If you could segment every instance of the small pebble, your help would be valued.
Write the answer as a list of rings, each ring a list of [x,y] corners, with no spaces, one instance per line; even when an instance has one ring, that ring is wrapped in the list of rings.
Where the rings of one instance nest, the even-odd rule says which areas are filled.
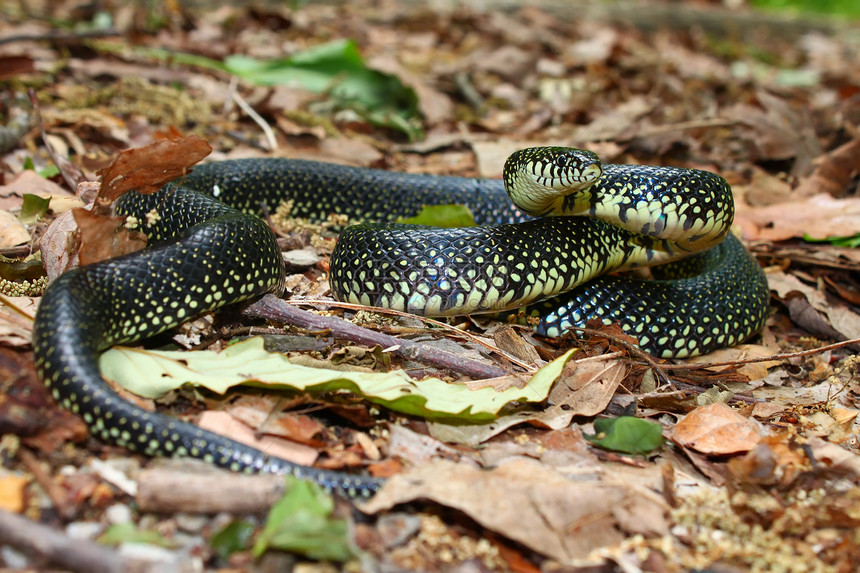
[[[175,520],[178,527],[182,530],[189,533],[198,533],[206,526],[209,521],[208,515],[197,515],[185,513],[180,513],[175,515]]]
[[[321,256],[315,250],[309,249],[297,249],[281,253],[287,264],[294,267],[310,267],[315,265],[321,260]]]
[[[380,517],[377,523],[377,530],[381,540],[385,547],[389,549],[403,544],[417,534],[421,526],[420,518],[416,516],[403,513],[387,514]]]
[[[159,564],[158,572],[164,572],[178,570],[176,566],[183,564],[187,564],[189,557],[183,553],[149,544],[128,542],[120,545],[118,549],[119,554],[125,558],[153,563]]]
[[[10,569],[23,569],[28,568],[31,564],[27,556],[6,545],[0,546],[0,559],[3,562],[4,566]]]
[[[127,523],[132,520],[132,511],[127,505],[121,504],[113,504],[105,510],[104,514],[109,523],[114,525]]]
[[[100,534],[104,528],[103,524],[97,522],[83,521],[69,523],[65,529],[67,534],[70,538],[84,540],[92,540]]]

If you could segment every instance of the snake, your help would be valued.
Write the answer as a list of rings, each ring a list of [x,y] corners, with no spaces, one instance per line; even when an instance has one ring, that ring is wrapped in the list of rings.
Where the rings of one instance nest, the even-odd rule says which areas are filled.
[[[60,406],[82,417],[93,436],[147,456],[189,456],[238,472],[289,474],[350,497],[373,495],[383,479],[298,465],[159,412],[149,412],[119,397],[99,373],[98,358],[110,346],[141,341],[226,305],[250,300],[284,288],[285,266],[274,232],[258,214],[271,212],[288,199],[292,216],[320,220],[338,212],[355,223],[342,230],[330,259],[330,286],[335,299],[426,315],[447,316],[508,311],[522,317],[537,313],[536,331],[556,337],[592,319],[619,323],[645,350],[662,357],[684,357],[736,344],[760,331],[767,313],[770,292],[762,268],[730,231],[733,214],[731,190],[725,179],[711,172],[671,167],[602,164],[593,152],[573,148],[545,147],[519,150],[507,159],[502,180],[403,173],[287,158],[236,159],[204,164],[152,194],[128,193],[116,200],[116,212],[138,221],[150,242],[144,250],[69,270],[49,284],[38,307],[32,336],[36,371]],[[425,205],[463,204],[473,212],[478,226],[448,229],[396,223],[398,218],[412,216]],[[659,263],[663,271],[650,280],[611,273]]]

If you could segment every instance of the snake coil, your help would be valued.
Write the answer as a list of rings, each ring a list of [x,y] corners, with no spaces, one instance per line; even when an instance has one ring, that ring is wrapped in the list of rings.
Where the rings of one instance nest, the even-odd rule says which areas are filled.
[[[348,228],[341,236],[331,261],[331,288],[338,299],[435,315],[451,315],[516,309],[531,303],[543,304],[538,331],[553,337],[592,318],[618,322],[647,350],[661,356],[687,356],[740,342],[761,329],[767,310],[768,286],[759,265],[728,231],[733,211],[730,189],[722,178],[707,172],[674,168],[602,165],[592,153],[567,148],[536,148],[517,152],[507,162],[504,181],[413,175],[286,159],[234,160],[200,166],[182,182],[169,184],[153,195],[128,194],[117,202],[118,212],[143,220],[152,245],[146,250],[69,271],[50,284],[37,311],[33,337],[36,370],[60,405],[82,417],[96,437],[147,455],[192,456],[235,471],[288,473],[351,496],[369,496],[381,485],[378,479],[310,468],[290,463],[168,416],[145,411],[117,396],[99,374],[98,355],[112,345],[139,341],[217,308],[282,288],[285,268],[273,234],[262,220],[248,212],[273,211],[283,200],[292,200],[294,216],[322,219],[337,212],[356,220],[387,221],[415,214],[423,205],[455,203],[468,205],[482,226],[463,229],[417,228],[413,226],[366,224]],[[604,275],[609,272],[684,258],[665,267],[666,279],[647,281]],[[505,194],[505,184],[520,207],[511,206]]]

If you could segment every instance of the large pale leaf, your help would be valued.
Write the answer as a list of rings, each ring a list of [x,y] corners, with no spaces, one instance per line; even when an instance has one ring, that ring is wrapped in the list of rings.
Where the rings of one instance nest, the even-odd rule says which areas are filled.
[[[255,337],[228,347],[221,352],[205,351],[156,351],[122,347],[115,348],[103,354],[100,363],[102,374],[140,396],[156,398],[187,383],[203,386],[221,395],[237,384],[250,383],[307,392],[327,392],[346,390],[393,410],[426,418],[480,422],[494,419],[503,406],[512,401],[543,402],[571,354],[572,350],[545,366],[522,388],[513,387],[500,392],[488,387],[472,390],[461,384],[448,383],[434,377],[417,381],[401,371],[382,373],[349,372],[307,367],[293,364],[284,355],[267,352],[260,337]]]

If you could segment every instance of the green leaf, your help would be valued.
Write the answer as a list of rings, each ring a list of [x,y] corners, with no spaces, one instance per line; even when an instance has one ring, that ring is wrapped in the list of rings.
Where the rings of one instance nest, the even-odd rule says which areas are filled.
[[[451,205],[434,205],[424,206],[420,212],[413,217],[405,218],[398,218],[397,222],[400,223],[440,227],[450,228],[475,226],[476,224],[473,214],[466,205],[449,204]]]
[[[631,416],[622,416],[617,418],[602,418],[595,420],[594,427],[597,434],[592,436],[585,435],[586,439],[593,444],[604,449],[631,454],[646,454],[658,448],[663,444],[662,427],[659,423]]]
[[[255,529],[254,525],[246,521],[240,520],[233,520],[210,538],[209,543],[220,559],[224,560],[232,554],[236,552],[244,550],[250,546],[250,541]]]
[[[317,484],[287,477],[287,492],[271,509],[266,523],[253,548],[254,557],[258,557],[269,548],[297,553],[316,560],[346,561],[354,556],[347,533],[347,521],[332,517],[334,506],[333,498]]]
[[[370,123],[404,132],[412,141],[423,136],[418,109],[418,97],[413,89],[403,84],[397,77],[367,67],[356,44],[350,40],[336,40],[307,49],[288,58],[262,60],[242,55],[228,56],[223,62],[201,56],[156,48],[133,48],[134,54],[179,64],[189,65],[228,72],[258,85],[295,85],[316,93],[326,93],[338,108],[353,110]],[[109,53],[124,54],[130,50],[127,44],[95,40],[92,45],[98,49]]]
[[[104,545],[119,545],[123,543],[141,543],[163,547],[172,547],[173,543],[162,535],[154,531],[144,530],[138,528],[136,524],[129,522],[112,525],[98,538],[98,542]]]
[[[436,378],[415,381],[403,371],[372,373],[329,370],[293,364],[282,355],[265,351],[263,337],[255,337],[229,346],[221,351],[156,351],[122,347],[116,347],[103,354],[100,360],[102,374],[138,395],[156,398],[187,383],[201,385],[221,395],[235,385],[246,383],[262,386],[306,392],[330,392],[346,390],[398,412],[436,420],[486,422],[493,420],[504,406],[512,401],[537,402],[544,401],[564,365],[573,354],[572,350],[540,369],[523,388],[512,387],[500,392],[488,387],[471,390],[462,384],[452,384]]]
[[[860,247],[860,234],[849,236],[822,238],[814,238],[805,233],[803,239],[808,242],[819,243],[828,243],[835,246],[853,248]]]
[[[752,4],[757,7],[774,10],[778,10],[795,13],[812,13],[825,14],[833,16],[841,16],[851,18],[860,18],[860,4],[855,0],[753,0]]]
[[[38,172],[40,176],[46,179],[59,175],[60,171],[58,167],[54,164],[50,164]]]
[[[43,198],[39,196],[25,193],[23,196],[23,201],[21,211],[18,216],[19,221],[25,224],[32,223],[44,217],[48,210],[50,202],[50,198]]]
[[[406,86],[396,77],[367,67],[355,42],[348,40],[336,40],[307,49],[288,58],[261,60],[242,55],[228,56],[223,63],[228,72],[259,85],[295,85],[316,93],[326,93],[339,107],[353,110],[373,124],[404,131],[412,140],[421,137],[421,130],[418,115],[418,100],[414,90]]]

